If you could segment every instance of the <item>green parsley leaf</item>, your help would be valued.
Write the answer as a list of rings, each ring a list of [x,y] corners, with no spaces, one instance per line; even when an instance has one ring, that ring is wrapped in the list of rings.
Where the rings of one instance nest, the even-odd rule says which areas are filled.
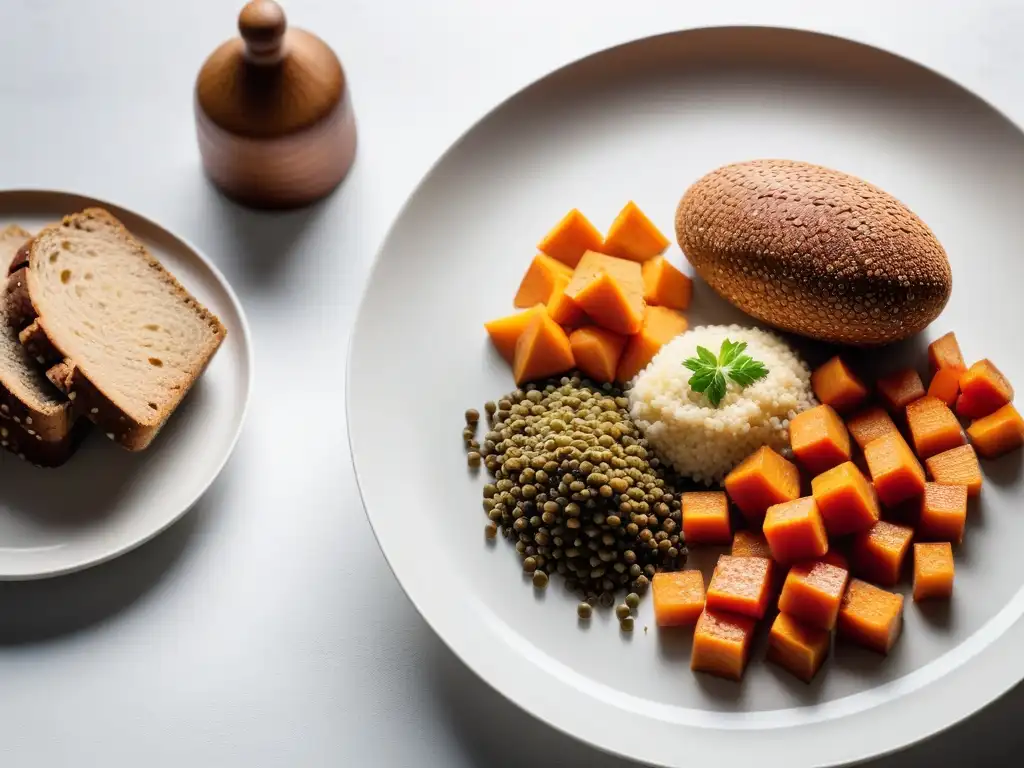
[[[768,369],[764,364],[743,353],[747,347],[747,342],[735,342],[725,339],[717,356],[704,347],[697,346],[697,357],[690,357],[682,364],[693,373],[688,382],[691,389],[706,396],[713,406],[717,407],[727,393],[729,379],[742,388],[768,376]]]

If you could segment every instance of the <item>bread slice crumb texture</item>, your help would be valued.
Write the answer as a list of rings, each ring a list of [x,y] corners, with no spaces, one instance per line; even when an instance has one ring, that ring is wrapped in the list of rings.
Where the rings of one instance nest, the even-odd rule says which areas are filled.
[[[36,363],[19,341],[17,330],[11,326],[7,316],[7,280],[0,281],[0,384],[28,408],[43,414],[53,414],[65,409],[67,400],[47,379],[43,371]],[[15,224],[0,230],[0,263],[6,268],[13,260],[18,250],[30,237],[30,233]]]
[[[50,341],[115,407],[142,426],[158,426],[170,415],[216,351],[227,332],[219,320],[186,291],[112,215],[101,209],[87,209],[41,231],[32,243],[27,274],[28,292],[39,323]]]

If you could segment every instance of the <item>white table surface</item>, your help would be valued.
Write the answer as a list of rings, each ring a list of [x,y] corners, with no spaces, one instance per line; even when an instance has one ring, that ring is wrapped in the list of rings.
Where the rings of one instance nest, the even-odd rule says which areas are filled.
[[[375,251],[404,199],[441,151],[477,118],[517,89],[565,62],[625,40],[684,27],[736,23],[787,25],[832,32],[885,47],[936,68],[990,100],[1018,122],[1024,121],[1024,82],[1019,75],[1024,3],[906,0],[726,2],[575,0],[345,0],[289,0],[290,20],[317,32],[336,48],[348,71],[361,135],[358,162],[344,187],[322,206],[288,215],[254,215],[225,202],[203,181],[193,137],[190,91],[202,59],[234,29],[237,0],[1,0],[0,5],[0,187],[59,187],[114,200],[152,217],[196,243],[223,269],[247,308],[255,338],[257,376],[250,415],[236,454],[212,490],[184,520],[144,548],[90,572],[48,582],[0,585],[0,761],[5,766],[320,766],[498,766],[587,764],[595,768],[626,766],[536,722],[482,683],[445,648],[410,606],[380,554],[361,508],[348,453],[342,404],[347,333]],[[1017,715],[1024,707],[1024,687],[933,742],[875,763],[880,768],[952,764],[1000,764],[1024,748]],[[318,416],[301,425],[283,419],[285,401],[301,401]]]

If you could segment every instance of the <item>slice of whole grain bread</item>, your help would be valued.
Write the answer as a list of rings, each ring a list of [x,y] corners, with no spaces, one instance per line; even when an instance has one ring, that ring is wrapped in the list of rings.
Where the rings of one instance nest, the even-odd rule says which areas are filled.
[[[6,417],[16,424],[23,425],[28,439],[38,441],[64,441],[71,430],[74,418],[69,400],[50,382],[19,340],[19,333],[10,326],[7,317],[6,284],[0,286],[0,417]],[[0,263],[10,264],[19,248],[29,241],[30,234],[16,224],[0,230]]]
[[[57,467],[65,463],[75,451],[88,430],[89,422],[84,419],[78,419],[67,434],[57,440],[40,440],[38,433],[30,434],[27,425],[15,423],[12,419],[0,416],[0,447],[11,452],[23,460],[41,467]]]
[[[93,208],[68,216],[38,233],[13,261],[8,282],[8,321],[19,330],[20,341],[41,366],[48,368],[47,377],[73,401],[76,411],[88,417],[110,438],[132,451],[146,448],[209,363],[227,333],[223,325],[182,286],[113,215],[103,209]]]

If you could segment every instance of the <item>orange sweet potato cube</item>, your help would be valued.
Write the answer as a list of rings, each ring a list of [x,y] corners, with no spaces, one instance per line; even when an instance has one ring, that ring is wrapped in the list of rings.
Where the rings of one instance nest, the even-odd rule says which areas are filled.
[[[537,316],[545,311],[544,304],[539,304],[527,310],[487,322],[485,328],[498,352],[511,364],[515,355],[516,343],[523,332]]]
[[[890,415],[883,408],[876,406],[871,406],[860,411],[848,418],[846,426],[854,440],[862,450],[871,442],[876,439],[894,433],[899,435],[899,430]]]
[[[587,320],[585,313],[565,292],[571,280],[571,276],[561,275],[556,275],[551,293],[546,305],[547,312],[555,322],[564,327],[573,327],[584,325]]]
[[[799,498],[800,491],[800,477],[796,466],[767,446],[762,446],[736,467],[726,476],[724,483],[727,494],[753,526],[760,527],[770,506]]]
[[[923,468],[902,436],[898,432],[888,434],[873,441],[864,448],[864,456],[876,491],[881,502],[887,506],[895,506],[903,502],[920,496],[924,492],[925,477]]]
[[[728,555],[720,555],[707,590],[706,605],[710,610],[726,612],[758,619],[763,618],[767,610],[771,591],[772,569],[773,564],[770,559],[754,557],[735,557]]]
[[[686,310],[689,306],[692,295],[692,280],[671,264],[663,256],[657,256],[643,263],[642,272],[645,287],[644,298],[648,304],[667,307],[678,310]]]
[[[957,371],[962,371],[966,368],[961,350],[954,333],[950,332],[931,342],[928,348],[929,367],[933,373],[944,369],[951,369]]]
[[[738,681],[742,678],[749,656],[751,642],[755,627],[755,619],[706,609],[698,619],[694,634],[691,658],[691,669]]]
[[[986,458],[995,458],[1024,446],[1024,420],[1012,404],[1007,404],[987,416],[975,420],[969,426],[967,432],[978,454]]]
[[[574,367],[574,359],[568,337],[563,329],[549,317],[546,311],[542,311],[532,320],[517,341],[513,364],[513,372],[516,383],[520,384],[566,372]]]
[[[967,516],[968,488],[964,485],[941,485],[937,483],[927,483],[921,501],[917,528],[921,539],[928,540],[961,543]]]
[[[851,441],[846,427],[836,411],[830,405],[820,405],[797,414],[790,422],[790,439],[792,451],[799,464],[812,474],[817,475],[851,459]]]
[[[879,521],[870,529],[855,536],[851,546],[851,571],[858,576],[884,586],[893,586],[899,581],[902,565],[912,542],[914,531],[911,527],[886,521]]]
[[[584,374],[597,382],[602,383],[614,381],[615,373],[626,342],[626,337],[596,326],[588,326],[574,330],[569,336],[569,339],[576,365]]]
[[[639,289],[634,285],[609,271],[602,270],[597,272],[586,283],[579,283],[575,275],[564,293],[595,323],[614,332],[627,335],[634,334],[640,329],[643,318],[644,305],[642,295],[642,281]],[[592,252],[588,252],[581,261],[582,266]],[[637,269],[639,274],[639,265],[634,265]]]
[[[830,631],[835,625],[842,599],[849,575],[846,569],[821,561],[811,561],[796,564],[791,567],[785,580],[779,600],[779,610],[810,626]]]
[[[809,626],[784,613],[776,615],[769,634],[766,659],[779,665],[804,682],[809,683],[822,665],[829,651],[830,635],[828,631]]]
[[[892,412],[901,412],[908,405],[926,394],[922,381],[917,371],[911,368],[906,368],[884,377],[877,382],[877,389],[883,401]]]
[[[898,638],[902,627],[903,596],[889,592],[859,579],[851,579],[841,604],[837,625],[839,635],[867,648],[883,654],[887,654]]]
[[[689,625],[696,623],[705,605],[705,590],[702,572],[694,569],[675,572],[657,572],[652,581],[653,604],[656,624],[660,627],[667,627]]]
[[[633,201],[629,201],[620,212],[610,227],[602,245],[598,250],[617,257],[638,262],[644,262],[662,254],[670,243],[667,239]]]
[[[813,497],[804,497],[774,505],[767,510],[762,530],[768,542],[774,559],[781,564],[787,564],[799,561],[819,558],[828,552],[828,541],[825,526]]]
[[[706,491],[704,492],[685,492],[681,494],[681,512],[683,532],[687,544],[728,544],[732,536],[727,497],[723,491]]]
[[[829,536],[840,536],[865,530],[873,526],[881,516],[875,489],[854,463],[848,461],[815,477],[812,481],[812,494],[820,512]]]
[[[681,313],[666,307],[647,306],[644,311],[641,329],[634,335],[629,337],[620,361],[616,379],[621,382],[628,382],[647,366],[663,345],[685,331],[688,326],[686,319]]]
[[[543,253],[567,265],[572,268],[576,267],[584,253],[588,251],[600,251],[602,238],[599,232],[587,218],[578,209],[573,209],[547,234],[537,247]]]
[[[918,601],[936,598],[947,599],[952,596],[955,570],[952,548],[950,542],[935,542],[933,543],[914,543],[914,554],[913,600]]]
[[[853,372],[840,357],[836,356],[826,362],[812,373],[811,384],[816,397],[823,404],[828,405],[839,412],[844,413],[856,408],[868,397],[868,388]]]
[[[917,455],[923,459],[964,444],[967,440],[956,416],[945,403],[933,397],[925,396],[907,406],[906,413],[908,426]]]
[[[847,557],[841,552],[835,549],[830,549],[825,555],[819,558],[817,562],[827,563],[843,570],[849,571],[849,563]]]
[[[956,404],[956,412],[960,417],[976,419],[989,415],[1013,400],[1015,391],[1006,376],[988,359],[983,359],[973,365],[961,374],[959,381],[960,394]]]
[[[730,554],[735,557],[758,557],[771,558],[771,551],[764,534],[746,530],[739,530],[734,535]]]
[[[535,256],[522,280],[514,300],[514,306],[518,308],[527,308],[539,303],[547,303],[551,297],[559,277],[564,278],[566,284],[573,271],[566,265],[551,257],[542,253]]]
[[[979,495],[981,490],[983,481],[980,467],[974,447],[970,445],[963,445],[928,458],[925,463],[928,474],[934,482],[945,485],[963,485],[967,487],[968,495],[972,497]]]
[[[953,368],[940,368],[933,376],[926,394],[943,402],[950,408],[954,407],[959,394],[959,381],[961,372]]]

